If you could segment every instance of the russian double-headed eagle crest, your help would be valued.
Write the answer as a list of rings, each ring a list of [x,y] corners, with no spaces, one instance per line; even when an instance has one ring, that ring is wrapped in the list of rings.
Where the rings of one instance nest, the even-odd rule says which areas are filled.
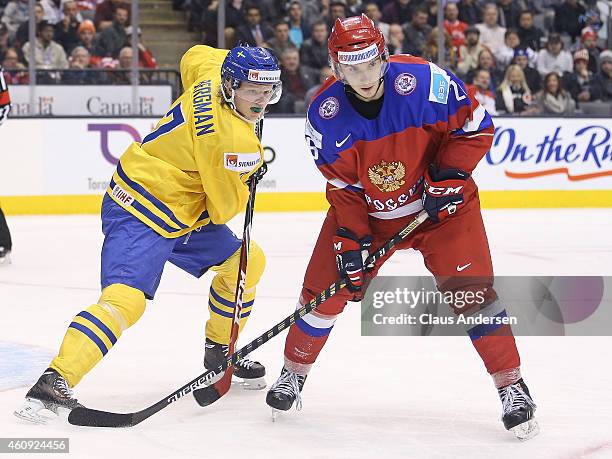
[[[406,182],[403,179],[405,175],[405,167],[401,161],[387,163],[387,162],[383,160],[377,165],[373,166],[368,169],[368,176],[370,181],[382,192],[392,192],[398,190]]]

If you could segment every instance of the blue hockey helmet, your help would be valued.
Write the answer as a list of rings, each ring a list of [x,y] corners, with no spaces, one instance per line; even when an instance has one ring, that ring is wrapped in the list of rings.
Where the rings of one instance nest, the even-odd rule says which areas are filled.
[[[271,96],[267,104],[272,104],[279,101],[282,91],[282,84],[280,78],[281,73],[277,58],[267,49],[260,47],[236,46],[229,51],[221,67],[221,75],[223,82],[228,82],[231,89],[228,94],[227,88],[222,84],[222,90],[224,98],[235,111],[234,97],[242,82],[247,82],[255,84],[272,85],[272,89]]]

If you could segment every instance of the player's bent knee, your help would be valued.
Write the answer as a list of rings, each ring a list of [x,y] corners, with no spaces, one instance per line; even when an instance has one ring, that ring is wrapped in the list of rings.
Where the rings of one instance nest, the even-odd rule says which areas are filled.
[[[453,297],[451,307],[455,314],[465,314],[470,315],[482,310],[496,301],[498,297],[493,287],[483,284],[478,285],[471,285],[451,290]]]
[[[250,241],[249,259],[247,269],[247,273],[246,284],[247,288],[251,288],[257,285],[264,272],[266,264],[266,258],[262,248],[254,241]]]
[[[123,330],[128,328],[137,322],[144,312],[146,305],[145,297],[143,292],[132,287],[122,284],[113,284],[103,289],[99,303],[117,321]]]

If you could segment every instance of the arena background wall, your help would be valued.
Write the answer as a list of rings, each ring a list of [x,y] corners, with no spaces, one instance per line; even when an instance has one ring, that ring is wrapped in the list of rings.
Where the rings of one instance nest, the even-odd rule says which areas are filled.
[[[101,199],[118,159],[131,141],[139,141],[152,129],[159,118],[125,118],[35,118],[9,119],[0,132],[0,204],[7,214],[55,214],[98,213]],[[511,118],[497,117],[493,147],[476,169],[474,176],[479,186],[483,208],[612,207],[612,118]],[[306,211],[323,210],[328,207],[323,193],[324,181],[317,171],[303,136],[304,118],[271,118],[266,120],[263,139],[270,170],[258,188],[257,209],[261,211]],[[406,161],[411,157],[407,146]]]

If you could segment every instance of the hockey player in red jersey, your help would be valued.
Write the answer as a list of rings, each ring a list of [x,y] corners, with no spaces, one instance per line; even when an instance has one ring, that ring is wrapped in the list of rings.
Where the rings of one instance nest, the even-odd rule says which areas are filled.
[[[8,226],[2,209],[0,207],[0,266],[7,265],[10,263],[10,254],[12,247],[12,242]],[[11,108],[10,99],[8,88],[3,75],[3,70],[0,65],[0,126],[5,121]]]
[[[490,116],[466,90],[463,83],[452,74],[423,59],[406,55],[389,57],[382,34],[366,15],[336,21],[328,42],[329,53],[335,78],[328,79],[310,103],[305,129],[306,141],[318,168],[327,180],[326,196],[330,206],[306,272],[298,307],[305,304],[341,276],[347,279],[348,286],[290,327],[284,350],[285,361],[280,377],[268,392],[266,401],[273,409],[288,410],[295,402],[298,409],[301,405],[300,394],[308,373],[325,343],[336,320],[348,301],[361,298],[368,282],[393,252],[389,253],[375,266],[363,266],[367,255],[408,224],[424,208],[430,218],[395,248],[419,250],[442,292],[472,292],[484,295],[485,303],[466,309],[451,305],[456,314],[502,317],[507,314],[493,287],[493,271],[487,239],[481,215],[477,188],[470,174],[491,146],[494,130]],[[497,389],[503,405],[502,419],[506,428],[522,439],[536,435],[539,429],[533,415],[536,407],[521,376],[519,355],[509,325],[474,326],[468,333]]]

